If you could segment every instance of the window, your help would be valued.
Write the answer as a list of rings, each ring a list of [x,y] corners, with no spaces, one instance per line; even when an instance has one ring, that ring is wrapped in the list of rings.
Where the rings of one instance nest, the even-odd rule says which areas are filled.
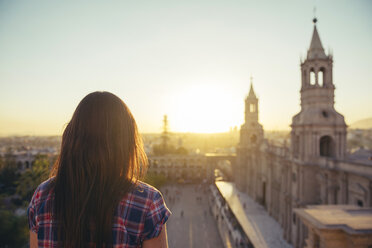
[[[320,151],[320,156],[329,157],[333,156],[333,142],[331,137],[329,136],[322,136],[320,140],[320,147],[319,145]]]
[[[318,73],[318,81],[319,85],[323,86],[324,88],[325,84],[325,69],[322,67]]]
[[[315,85],[316,83],[316,78],[315,74],[314,69],[311,69],[310,72],[310,85]]]
[[[328,118],[329,115],[327,111],[323,110],[322,112],[322,116],[325,118]]]
[[[250,107],[250,112],[252,113],[256,112],[256,109],[255,104],[251,104],[249,105]]]
[[[364,206],[363,201],[358,199],[357,201],[357,205],[360,207],[363,207]]]

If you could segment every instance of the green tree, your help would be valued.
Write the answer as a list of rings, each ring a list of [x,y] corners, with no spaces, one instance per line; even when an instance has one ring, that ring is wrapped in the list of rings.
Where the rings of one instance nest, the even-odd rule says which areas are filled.
[[[167,183],[168,180],[167,179],[164,175],[152,173],[150,171],[146,176],[144,180],[144,182],[145,182],[159,189],[160,188]]]
[[[3,194],[11,195],[15,193],[16,188],[18,179],[19,179],[19,174],[17,171],[15,159],[10,155],[8,153],[5,157],[5,159],[1,158],[0,175],[0,193]]]
[[[0,171],[4,166],[5,165],[4,162],[3,156],[0,155]]]
[[[47,156],[45,155],[37,155],[31,168],[31,169],[25,171],[20,177],[18,183],[17,192],[22,198],[24,200],[28,202],[31,198],[37,186],[48,178],[50,170],[50,162]]]
[[[10,210],[0,209],[0,247],[27,247],[28,235],[28,231],[27,220],[26,216],[15,216]]]

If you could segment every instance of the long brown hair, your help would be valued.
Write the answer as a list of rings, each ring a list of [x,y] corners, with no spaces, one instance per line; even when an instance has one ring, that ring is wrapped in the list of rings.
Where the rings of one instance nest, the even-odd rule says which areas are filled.
[[[143,149],[142,141],[138,131],[136,123],[129,109],[121,99],[109,92],[94,92],[87,95],[78,105],[62,136],[61,152],[53,168],[51,176],[55,176],[53,183],[53,188],[55,195],[53,217],[57,222],[58,230],[59,247],[85,247],[89,243],[96,247],[111,247],[113,243],[112,238],[112,228],[114,212],[119,202],[132,188],[144,174],[147,164],[147,159]]]

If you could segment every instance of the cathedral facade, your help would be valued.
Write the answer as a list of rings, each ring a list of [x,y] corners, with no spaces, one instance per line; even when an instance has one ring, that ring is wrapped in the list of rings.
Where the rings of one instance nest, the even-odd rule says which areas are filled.
[[[258,101],[251,83],[251,89],[245,101],[245,122],[241,127],[235,167],[235,182],[238,188],[264,206],[268,212],[283,228],[284,238],[295,247],[304,247],[308,231],[306,227],[296,215],[294,208],[305,208],[310,205],[329,204],[357,205],[361,207],[372,207],[372,166],[371,161],[355,161],[348,158],[346,147],[347,126],[342,115],[336,111],[334,107],[333,58],[332,54],[325,54],[316,26],[316,19],[314,19],[314,28],[310,46],[305,60],[301,62],[301,111],[293,117],[291,127],[290,144],[276,145],[264,139],[264,133],[258,117],[259,110]]]

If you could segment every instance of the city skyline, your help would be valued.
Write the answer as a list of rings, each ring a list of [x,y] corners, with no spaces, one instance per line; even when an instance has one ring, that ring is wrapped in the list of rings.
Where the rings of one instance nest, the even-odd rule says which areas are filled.
[[[78,103],[89,92],[100,90],[110,91],[122,98],[128,105],[137,121],[141,132],[161,132],[163,114],[167,114],[170,121],[171,132],[225,132],[234,126],[240,127],[244,118],[244,99],[248,93],[252,75],[255,91],[259,98],[260,120],[266,130],[288,130],[292,117],[300,110],[298,93],[301,86],[301,80],[299,71],[300,55],[304,58],[309,47],[313,28],[312,20],[314,3],[317,9],[316,14],[319,20],[317,26],[325,51],[332,50],[334,55],[334,82],[336,86],[336,109],[344,114],[347,124],[372,116],[369,108],[372,104],[372,100],[369,96],[371,79],[369,70],[372,58],[372,35],[370,31],[372,4],[366,1],[350,2],[342,1],[334,5],[331,1],[308,3],[304,1],[295,2],[267,3],[235,1],[231,2],[223,1],[213,2],[205,1],[178,3],[163,1],[156,5],[150,2],[136,3],[126,3],[113,1],[109,4],[95,2],[88,4],[29,2],[0,2],[0,82],[1,86],[0,135],[60,135]]]

